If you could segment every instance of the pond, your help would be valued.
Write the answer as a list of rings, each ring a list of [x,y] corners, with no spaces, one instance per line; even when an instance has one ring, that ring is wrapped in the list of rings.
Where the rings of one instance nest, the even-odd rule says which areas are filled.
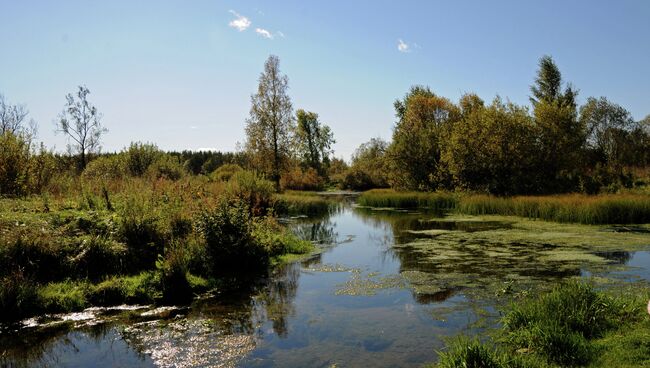
[[[32,319],[23,322],[23,326],[3,326],[0,331],[0,366],[67,366],[71,367],[146,366],[177,367],[204,366],[229,367],[413,367],[436,360],[436,350],[444,348],[445,338],[459,334],[476,334],[498,324],[499,309],[512,300],[550,287],[558,281],[573,278],[586,278],[602,287],[647,286],[650,281],[650,233],[647,226],[627,229],[577,225],[566,225],[504,217],[472,217],[421,212],[360,208],[343,201],[331,214],[316,219],[285,219],[299,235],[319,244],[320,252],[300,261],[276,268],[270,276],[232,292],[224,292],[197,300],[189,307],[122,306],[111,308],[92,308],[81,313]]]

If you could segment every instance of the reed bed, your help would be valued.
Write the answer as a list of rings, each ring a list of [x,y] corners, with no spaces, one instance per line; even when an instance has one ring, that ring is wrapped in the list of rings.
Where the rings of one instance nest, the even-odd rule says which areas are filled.
[[[452,193],[444,192],[401,192],[388,189],[377,189],[364,192],[358,199],[358,204],[362,206],[373,207],[384,207],[409,209],[414,208],[425,208],[437,210],[446,210],[455,208],[458,200],[458,196]]]
[[[635,194],[612,194],[591,196],[576,194],[567,194],[569,195],[539,196],[498,197],[483,195],[474,195],[461,198],[456,209],[460,213],[472,215],[485,215],[489,214],[519,216],[534,219],[567,223],[596,224],[634,224],[650,222],[650,196]]]

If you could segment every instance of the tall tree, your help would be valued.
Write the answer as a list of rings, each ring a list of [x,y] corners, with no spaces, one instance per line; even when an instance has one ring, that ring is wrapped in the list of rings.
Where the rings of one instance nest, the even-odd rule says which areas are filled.
[[[57,132],[60,132],[67,136],[72,143],[69,148],[77,152],[79,156],[79,169],[82,170],[86,167],[88,160],[88,154],[99,151],[101,147],[101,138],[108,130],[102,126],[101,121],[102,116],[92,104],[88,101],[89,89],[84,86],[79,86],[76,93],[66,95],[66,103],[63,111],[59,116],[59,120],[57,124]]]
[[[448,99],[436,95],[430,91],[428,87],[414,86],[404,98],[395,102],[396,115],[398,119],[393,134],[393,140],[387,153],[390,169],[392,185],[402,189],[425,190],[436,189],[441,183],[439,166],[441,147],[444,143],[444,137],[448,132],[452,123],[460,119],[460,109]]]
[[[544,56],[540,60],[535,84],[531,88],[532,95],[530,99],[534,108],[535,123],[538,130],[540,146],[539,160],[542,177],[549,181],[542,185],[550,191],[569,190],[575,183],[579,169],[585,141],[585,130],[577,115],[577,108],[575,100],[577,92],[569,85],[562,91],[563,83],[560,71],[550,56]]]
[[[287,94],[288,86],[288,77],[281,74],[279,67],[279,60],[278,56],[270,55],[265,64],[264,69],[259,78],[258,91],[251,96],[251,104],[250,115],[246,122],[246,132],[247,138],[246,147],[251,155],[253,165],[269,176],[276,183],[276,189],[279,189],[280,175],[281,171],[288,161],[291,147],[291,133],[294,128],[294,120],[291,100]]]
[[[318,118],[318,114],[300,109],[296,113],[297,121],[296,134],[295,136],[298,154],[302,162],[308,166],[316,170],[320,175],[324,175],[328,165],[331,152],[331,146],[335,142],[332,131],[328,126],[321,123]]]

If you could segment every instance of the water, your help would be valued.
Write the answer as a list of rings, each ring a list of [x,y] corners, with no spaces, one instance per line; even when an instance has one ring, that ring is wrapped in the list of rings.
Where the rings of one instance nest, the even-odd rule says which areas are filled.
[[[199,300],[188,308],[158,308],[143,306],[88,310],[80,314],[50,317],[48,321],[31,320],[31,327],[4,327],[0,334],[0,366],[62,366],[77,367],[152,366],[175,367],[204,366],[231,367],[415,367],[436,359],[435,350],[444,348],[444,338],[462,333],[475,334],[498,323],[499,309],[508,298],[550,285],[559,280],[574,277],[606,277],[623,282],[650,282],[650,252],[639,246],[638,233],[634,250],[612,247],[599,252],[583,247],[566,248],[554,243],[534,241],[524,244],[513,235],[513,223],[502,220],[481,221],[469,219],[458,221],[438,218],[435,214],[401,211],[374,211],[352,207],[348,203],[326,218],[288,221],[297,233],[320,244],[325,251],[306,260],[279,268],[269,277],[237,292]],[[629,236],[610,231],[605,236]]]

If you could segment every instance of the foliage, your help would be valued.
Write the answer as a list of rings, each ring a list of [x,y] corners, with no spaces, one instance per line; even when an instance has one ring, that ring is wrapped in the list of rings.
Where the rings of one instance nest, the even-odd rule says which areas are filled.
[[[125,165],[130,175],[139,177],[148,172],[149,167],[155,163],[163,154],[156,145],[148,143],[136,142],[132,142],[129,147],[125,152]]]
[[[296,112],[297,122],[295,135],[297,154],[303,165],[314,170],[320,175],[324,175],[330,160],[331,147],[335,142],[332,132],[328,125],[323,125],[318,119],[318,114],[300,109]]]
[[[234,174],[228,182],[225,190],[226,198],[234,202],[240,202],[245,204],[246,208],[250,211],[252,215],[259,216],[267,214],[269,210],[272,206],[274,189],[273,184],[255,172],[247,171],[239,171]]]
[[[291,145],[291,139],[290,135],[294,128],[295,123],[292,111],[292,104],[287,94],[288,86],[288,79],[286,75],[281,75],[279,68],[279,57],[271,55],[265,63],[264,72],[260,75],[258,89],[256,93],[251,96],[251,106],[250,115],[246,123],[246,147],[253,160],[253,166],[264,173],[276,183],[276,188],[279,188],[280,175],[290,157]]]
[[[536,170],[538,164],[534,161],[537,149],[536,131],[527,109],[510,103],[504,104],[498,97],[488,108],[480,104],[471,108],[466,106],[463,110],[463,119],[453,126],[442,156],[442,160],[453,179],[455,187],[497,194],[531,193],[539,191]]]
[[[392,186],[399,189],[422,190],[434,190],[444,183],[444,178],[441,174],[440,160],[444,138],[447,134],[453,123],[460,119],[460,109],[446,98],[437,96],[426,87],[417,86],[412,88],[402,101],[395,101],[396,114],[399,119],[394,129],[392,142],[388,150],[387,154],[391,175],[390,179]]]
[[[118,155],[112,155],[108,156],[102,156],[90,161],[82,173],[81,178],[83,181],[88,182],[94,180],[99,180],[105,182],[120,179],[124,177],[126,172],[125,163],[122,156]]]
[[[236,164],[224,164],[212,172],[210,176],[213,180],[222,181],[229,181],[235,173],[242,171],[243,169],[242,167]]]
[[[183,167],[177,158],[173,156],[166,154],[162,154],[148,167],[147,171],[147,175],[152,178],[156,179],[160,179],[177,180],[183,177],[185,172]]]
[[[29,143],[21,136],[9,132],[0,135],[0,195],[20,196],[26,193],[28,188],[30,148]]]
[[[309,167],[303,171],[299,166],[295,166],[284,172],[281,177],[280,186],[282,190],[322,190],[324,187],[324,180],[313,167]]]
[[[300,192],[294,192],[290,191],[282,194],[278,194],[274,196],[274,212],[279,215],[287,214],[290,215],[315,215],[327,213],[331,208],[333,204],[329,201],[321,196],[317,195],[306,195]]]
[[[388,187],[388,182],[386,152],[389,144],[379,138],[372,138],[370,141],[362,144],[357,148],[352,158],[352,164],[345,176],[343,180],[343,187],[348,189],[361,190]]]

